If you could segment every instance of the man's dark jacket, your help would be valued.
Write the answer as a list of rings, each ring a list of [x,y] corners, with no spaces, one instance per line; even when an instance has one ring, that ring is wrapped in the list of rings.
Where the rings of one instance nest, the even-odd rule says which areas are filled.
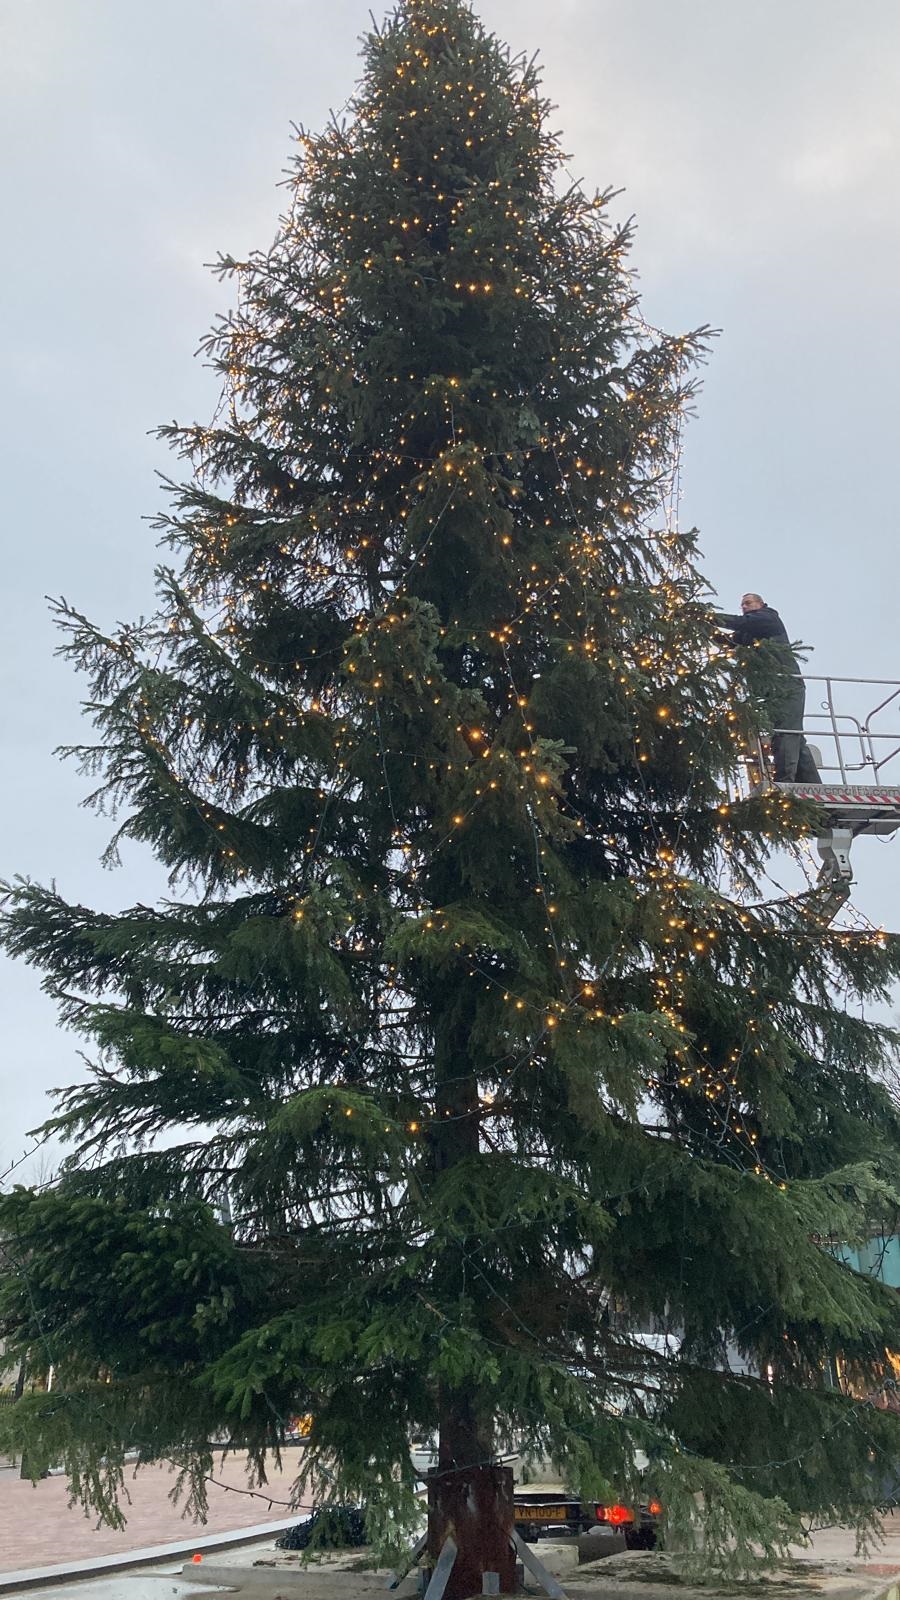
[[[791,650],[789,637],[778,612],[773,607],[764,606],[739,615],[716,613],[716,619],[721,626],[732,631],[736,645],[749,646],[766,639],[788,648],[776,654],[784,659],[785,666],[793,673],[799,674],[801,670],[796,658]]]
[[[790,643],[785,627],[777,611],[769,606],[763,606],[754,610],[738,615],[716,613],[717,621],[725,628],[731,629],[734,634],[735,642],[740,645],[750,645],[761,639],[771,639],[786,644]]]

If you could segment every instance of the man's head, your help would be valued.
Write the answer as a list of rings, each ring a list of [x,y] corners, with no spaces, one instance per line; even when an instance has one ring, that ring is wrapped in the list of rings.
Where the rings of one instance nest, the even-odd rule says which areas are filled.
[[[765,602],[759,594],[751,592],[747,592],[742,598],[741,603],[741,611],[745,613],[764,608]]]

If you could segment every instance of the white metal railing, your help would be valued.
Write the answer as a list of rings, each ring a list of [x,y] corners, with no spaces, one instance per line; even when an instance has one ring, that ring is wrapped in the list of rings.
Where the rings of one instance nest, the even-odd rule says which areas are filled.
[[[807,688],[807,701],[803,730],[808,740],[821,748],[823,741],[827,741],[823,756],[832,757],[819,763],[822,773],[838,774],[843,784],[900,785],[900,713],[900,681],[871,678],[853,678],[802,674]],[[880,720],[892,709],[895,714],[895,727],[887,728]],[[885,691],[869,710],[872,689]],[[819,709],[814,709],[812,702],[817,691],[820,695]],[[777,733],[798,732],[802,730],[776,728]],[[884,772],[893,763],[890,773]],[[835,685],[844,686],[836,692]],[[813,688],[822,685],[820,692]]]

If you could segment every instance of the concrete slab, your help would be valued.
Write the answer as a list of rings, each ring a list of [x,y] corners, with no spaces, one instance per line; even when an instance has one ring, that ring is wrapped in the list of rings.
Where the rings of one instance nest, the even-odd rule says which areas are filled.
[[[559,1580],[570,1600],[661,1600],[661,1596],[679,1596],[679,1600],[760,1600],[871,1600],[900,1600],[900,1584],[897,1573],[868,1572],[866,1563],[849,1560],[822,1561],[810,1552],[748,1582],[709,1582],[696,1587],[678,1576],[675,1559],[663,1553],[635,1551],[611,1556],[596,1565],[577,1566],[577,1552],[559,1543],[549,1547],[545,1562]],[[872,1563],[877,1567],[893,1567],[893,1563]]]
[[[811,1548],[799,1551],[784,1567],[749,1584],[710,1584],[698,1589],[679,1579],[665,1554],[635,1552],[611,1556],[596,1565],[578,1567],[575,1540],[541,1540],[537,1547],[542,1561],[560,1581],[569,1600],[733,1600],[900,1600],[900,1515],[886,1517],[881,1548],[857,1556],[851,1531],[833,1528],[814,1535]],[[366,1552],[358,1550],[324,1555],[320,1561],[304,1566],[299,1553],[276,1551],[273,1541],[276,1530],[267,1525],[250,1544],[243,1529],[243,1544],[217,1557],[212,1551],[201,1564],[161,1562],[149,1569],[122,1568],[81,1581],[56,1571],[56,1581],[45,1579],[38,1592],[41,1600],[201,1600],[205,1596],[234,1594],[257,1600],[389,1600],[386,1572],[362,1570]],[[1,1581],[7,1600],[36,1595],[36,1590],[19,1588],[11,1574]],[[412,1600],[417,1585],[414,1571],[395,1594],[397,1600]],[[539,1591],[529,1577],[525,1594],[537,1596]]]
[[[203,1570],[182,1566],[181,1581],[191,1586],[193,1594],[201,1584],[212,1584],[245,1594],[258,1594],[276,1587],[291,1595],[319,1595],[326,1591],[330,1596],[359,1596],[375,1593],[384,1594],[384,1581],[361,1585],[353,1574],[320,1574],[313,1569],[251,1568],[211,1564]]]
[[[203,1600],[204,1595],[210,1600],[214,1597],[224,1600],[232,1591],[186,1583],[175,1573],[145,1572],[96,1581],[91,1579],[40,1591],[41,1600]],[[19,1590],[17,1594],[25,1600],[34,1600],[35,1590]],[[14,1600],[16,1591],[12,1591],[9,1600]]]
[[[130,1575],[140,1566],[167,1566],[177,1575],[180,1567],[171,1565],[175,1558],[198,1553],[204,1554],[250,1546],[250,1560],[268,1550],[276,1534],[297,1521],[295,1514],[285,1522],[261,1524],[226,1533],[181,1538],[178,1542],[132,1550],[125,1554],[96,1557],[81,1561],[15,1570],[0,1575],[0,1595],[5,1599],[39,1589],[56,1600],[56,1589],[50,1586],[93,1578],[99,1581],[117,1574]],[[86,1592],[82,1586],[78,1592],[83,1596]],[[194,1584],[192,1593],[198,1592]],[[266,1542],[260,1547],[262,1537]]]
[[[578,1566],[575,1542],[540,1541],[541,1559],[561,1584],[567,1600],[662,1600],[677,1595],[679,1600],[801,1600],[900,1600],[900,1574],[893,1563],[823,1562],[809,1559],[795,1561],[750,1583],[711,1584],[695,1587],[679,1577],[669,1557],[641,1551],[615,1555],[592,1567]],[[216,1562],[204,1564],[204,1580],[228,1585],[233,1593],[255,1600],[368,1600],[385,1594],[385,1573],[353,1570],[360,1558],[337,1557],[304,1567],[284,1553],[277,1552],[252,1568]],[[182,1580],[199,1592],[200,1568],[182,1568]],[[543,1592],[529,1575],[524,1593],[537,1596]],[[411,1596],[415,1590],[415,1574],[405,1580],[402,1593]]]
[[[347,1566],[336,1570],[323,1563],[289,1565],[276,1557],[270,1560],[258,1561],[251,1567],[210,1561],[198,1566],[182,1565],[180,1578],[195,1590],[203,1582],[226,1586],[243,1595],[266,1595],[274,1588],[286,1598],[303,1595],[304,1600],[364,1600],[373,1596],[386,1600],[389,1573],[385,1570],[361,1572]],[[401,1600],[416,1589],[416,1575],[412,1574],[394,1593]]]

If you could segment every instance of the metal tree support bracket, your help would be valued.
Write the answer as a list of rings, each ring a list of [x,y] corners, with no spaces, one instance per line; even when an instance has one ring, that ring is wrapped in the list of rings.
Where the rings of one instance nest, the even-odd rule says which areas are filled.
[[[551,1600],[567,1600],[565,1591],[556,1579],[550,1574],[518,1532],[514,1530],[511,1537],[511,1542],[517,1554]]]
[[[426,1548],[428,1536],[426,1531],[417,1541],[408,1553],[401,1567],[393,1574],[386,1587],[391,1591],[397,1589]]]
[[[447,1536],[441,1549],[440,1554],[422,1600],[442,1600],[456,1557],[458,1548],[452,1536]]]
[[[517,1532],[513,1530],[510,1540],[511,1546],[550,1600],[568,1600],[565,1590],[545,1567]],[[422,1600],[442,1600],[457,1554],[457,1546],[451,1535],[445,1539]],[[397,1589],[427,1545],[427,1534],[424,1534],[410,1551],[401,1571],[393,1575],[387,1586],[389,1590]],[[482,1576],[487,1580],[482,1587],[485,1594],[497,1594],[499,1587],[496,1573],[487,1573]]]

